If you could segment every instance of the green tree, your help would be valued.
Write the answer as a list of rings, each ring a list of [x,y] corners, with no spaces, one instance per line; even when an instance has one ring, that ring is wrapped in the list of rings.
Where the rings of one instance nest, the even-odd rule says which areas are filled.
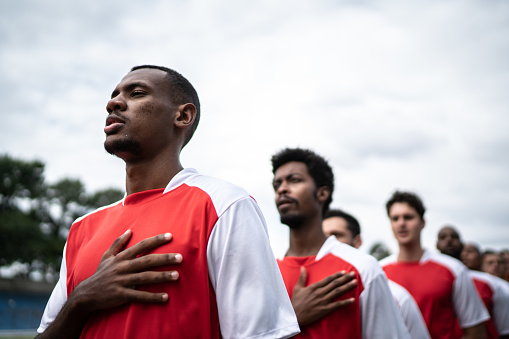
[[[33,270],[51,271],[59,267],[63,247],[71,224],[76,218],[104,205],[120,200],[123,196],[123,192],[112,188],[101,190],[91,194],[87,194],[83,183],[77,179],[64,178],[51,185],[46,184],[44,178],[44,164],[39,161],[26,161],[13,158],[7,155],[0,155],[0,266],[8,265],[16,261],[31,264]]]

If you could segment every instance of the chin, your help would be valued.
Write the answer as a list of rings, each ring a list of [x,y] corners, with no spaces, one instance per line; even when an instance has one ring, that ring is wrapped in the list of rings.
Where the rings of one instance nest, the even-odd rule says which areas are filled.
[[[282,224],[284,224],[288,226],[292,229],[297,229],[301,228],[303,223],[303,219],[300,215],[290,214],[285,214],[280,216],[280,220]]]

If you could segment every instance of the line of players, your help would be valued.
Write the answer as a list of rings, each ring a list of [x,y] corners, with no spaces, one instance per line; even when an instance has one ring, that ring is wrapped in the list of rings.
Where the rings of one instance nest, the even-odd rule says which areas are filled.
[[[380,261],[379,265],[368,259],[366,254],[354,249],[361,245],[360,225],[354,217],[340,210],[329,209],[334,186],[332,170],[324,158],[309,150],[295,148],[283,150],[272,157],[276,202],[282,223],[290,227],[290,245],[287,253],[278,263],[302,331],[298,336],[308,338],[340,337],[385,338],[509,338],[509,284],[501,279],[482,272],[470,270],[456,258],[424,249],[421,244],[421,233],[425,225],[425,208],[420,198],[414,193],[396,191],[385,205],[392,229],[399,246],[399,252]],[[323,312],[318,316],[311,317],[305,314],[316,311],[316,307],[308,300],[307,307],[300,307],[299,294],[304,285],[325,287],[327,276],[338,270],[355,272],[357,288],[343,295],[341,299],[354,298],[356,303]],[[450,228],[446,228],[439,233],[438,248],[450,248],[449,241],[444,235]],[[395,304],[399,310],[395,316],[390,304]],[[309,318],[315,319],[310,324],[301,320]],[[388,279],[382,279],[380,265]],[[392,301],[384,298],[392,293]],[[401,329],[401,318],[406,329]],[[360,333],[346,332],[359,329]]]

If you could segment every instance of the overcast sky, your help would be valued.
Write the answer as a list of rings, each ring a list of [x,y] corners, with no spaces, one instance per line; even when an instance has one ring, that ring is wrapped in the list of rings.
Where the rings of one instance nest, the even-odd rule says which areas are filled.
[[[434,250],[437,230],[446,223],[457,226],[465,240],[474,240],[486,248],[501,249],[509,246],[509,2],[505,0],[475,1],[304,1],[294,0],[245,2],[232,0],[212,1],[147,0],[143,1],[18,1],[0,1],[0,152],[27,160],[41,159],[46,165],[46,177],[51,183],[64,177],[81,178],[89,191],[111,187],[124,188],[124,163],[103,151],[105,106],[114,87],[134,64],[161,64],[179,71],[193,83],[200,96],[203,116],[194,138],[182,153],[183,165],[243,186],[258,201],[265,215],[275,255],[282,256],[288,245],[288,228],[280,224],[271,189],[270,155],[285,147],[308,147],[329,159],[337,179],[331,207],[340,207],[360,219],[365,244],[360,248],[367,252],[373,243],[381,240],[393,251],[397,249],[383,205],[395,189],[411,190],[421,195],[428,210],[423,238],[424,246]]]

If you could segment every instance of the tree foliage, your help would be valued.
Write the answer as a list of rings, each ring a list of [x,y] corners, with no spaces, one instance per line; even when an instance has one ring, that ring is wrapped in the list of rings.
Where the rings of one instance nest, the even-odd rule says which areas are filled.
[[[64,178],[52,184],[45,183],[44,174],[44,163],[37,161],[27,161],[13,158],[8,155],[0,155],[0,266],[6,266],[16,262],[28,263],[34,269],[46,271],[57,268],[60,264],[63,247],[71,224],[76,218],[101,206],[109,204],[119,200],[123,197],[123,192],[113,188],[104,189],[90,194],[86,192],[85,187],[81,181],[77,179]]]

